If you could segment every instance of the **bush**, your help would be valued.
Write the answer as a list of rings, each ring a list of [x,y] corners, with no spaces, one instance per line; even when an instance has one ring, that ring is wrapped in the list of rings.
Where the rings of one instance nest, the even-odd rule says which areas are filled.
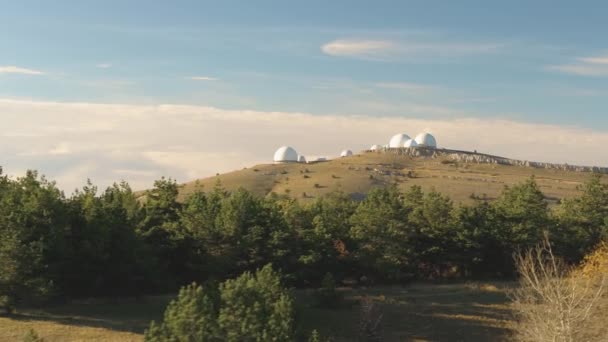
[[[549,243],[546,239],[543,244],[537,247],[516,255],[515,260],[520,276],[520,287],[512,292],[516,313],[519,321],[519,325],[514,335],[517,341],[605,341],[608,337],[604,325],[603,308],[600,304],[606,292],[607,280],[606,273],[592,277],[581,276],[582,270],[573,270],[561,260],[554,255]]]
[[[336,290],[336,283],[334,278],[331,273],[327,272],[322,281],[321,287],[315,291],[315,296],[319,307],[328,308],[335,308],[339,307],[343,300],[342,294]]]
[[[280,276],[272,270],[271,265],[267,265],[253,274],[246,272],[236,279],[227,281],[220,285],[221,299],[221,306],[218,319],[219,325],[227,341],[292,341],[294,332],[294,304],[291,296],[286,289],[281,286]]]
[[[208,341],[268,341],[285,342],[293,340],[294,326],[293,300],[288,291],[281,286],[280,276],[272,270],[271,266],[267,265],[253,274],[246,272],[234,280],[228,280],[219,285],[219,296],[214,294],[214,289],[207,289],[195,284],[182,288],[177,298],[170,303],[165,312],[163,321],[159,324],[152,322],[145,334],[145,340],[150,342],[173,341],[203,342]]]
[[[382,325],[383,315],[381,307],[371,299],[367,297],[361,299],[360,310],[358,340],[362,342],[376,342],[383,341],[383,332]]]
[[[203,287],[194,283],[181,289],[176,299],[170,302],[164,314],[163,322],[159,325],[153,322],[145,333],[144,341],[159,342],[172,340],[177,341],[222,341],[219,337],[219,329],[217,325],[217,317],[216,300],[209,295],[204,291]]]
[[[319,332],[316,329],[312,331],[310,337],[308,338],[308,342],[329,342],[332,340],[328,338],[323,338]]]

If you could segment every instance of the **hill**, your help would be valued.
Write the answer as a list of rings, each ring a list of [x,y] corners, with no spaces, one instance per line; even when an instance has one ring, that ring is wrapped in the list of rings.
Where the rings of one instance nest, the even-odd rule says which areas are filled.
[[[602,168],[577,167],[568,165],[538,163],[515,160],[483,154],[462,151],[411,149],[412,150],[366,151],[352,156],[316,163],[261,164],[248,168],[190,182],[180,186],[180,199],[198,189],[209,191],[219,182],[229,191],[242,187],[259,195],[265,196],[273,192],[279,194],[287,194],[300,200],[307,201],[333,191],[340,190],[358,197],[362,197],[373,188],[395,184],[403,190],[415,185],[419,185],[425,190],[435,189],[449,196],[457,203],[472,203],[475,197],[491,200],[497,197],[506,185],[513,185],[534,176],[550,203],[556,203],[559,199],[573,197],[579,192],[578,187],[588,179],[592,172],[607,172]]]

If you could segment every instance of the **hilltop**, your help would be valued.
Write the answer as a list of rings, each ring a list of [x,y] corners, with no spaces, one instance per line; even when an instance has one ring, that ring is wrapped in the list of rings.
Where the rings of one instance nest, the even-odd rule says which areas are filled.
[[[473,152],[416,148],[418,149],[394,149],[379,151],[365,151],[355,155],[316,163],[308,163],[262,164],[223,174],[186,183],[180,186],[180,199],[198,189],[209,191],[219,182],[226,190],[233,190],[242,187],[264,197],[273,192],[279,194],[287,194],[300,200],[307,201],[337,190],[362,198],[371,189],[395,184],[403,190],[418,184],[425,190],[434,189],[449,196],[457,203],[471,203],[476,198],[494,200],[506,185],[513,185],[534,176],[549,201],[555,204],[559,199],[573,197],[579,192],[578,187],[588,179],[592,172],[608,173],[608,169],[521,161]]]

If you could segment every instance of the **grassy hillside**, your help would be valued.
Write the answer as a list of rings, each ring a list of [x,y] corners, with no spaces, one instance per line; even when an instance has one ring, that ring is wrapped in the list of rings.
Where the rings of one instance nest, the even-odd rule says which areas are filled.
[[[473,201],[472,194],[482,198],[493,199],[501,192],[505,185],[512,185],[534,176],[550,202],[574,196],[578,193],[577,187],[590,178],[590,173],[538,168],[490,164],[462,163],[440,158],[413,157],[379,152],[366,152],[352,156],[313,164],[264,164],[187,183],[182,186],[180,194],[182,198],[198,188],[208,191],[212,189],[218,181],[229,191],[241,187],[263,196],[273,192],[280,194],[288,194],[295,198],[306,201],[338,189],[355,196],[362,196],[372,188],[396,184],[403,190],[415,185],[419,185],[426,190],[435,189],[450,196],[456,203],[469,203]]]

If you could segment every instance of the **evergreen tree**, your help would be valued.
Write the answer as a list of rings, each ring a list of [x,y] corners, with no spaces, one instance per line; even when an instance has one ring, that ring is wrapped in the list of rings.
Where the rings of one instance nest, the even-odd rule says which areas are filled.
[[[396,279],[401,278],[401,272],[413,268],[414,254],[412,237],[414,233],[407,219],[408,210],[404,205],[401,192],[394,186],[387,188],[379,188],[371,190],[368,195],[359,205],[350,220],[352,225],[351,233],[357,244],[356,257],[363,269],[374,273],[380,276]]]
[[[556,217],[558,224],[553,241],[558,244],[559,251],[563,255],[574,261],[578,261],[586,254],[592,250],[599,242],[608,238],[608,185],[601,182],[602,178],[600,174],[591,176],[582,188],[582,193],[579,197],[563,200],[561,204],[556,211]]]
[[[227,281],[220,286],[221,296],[221,307],[219,313],[218,322],[226,341],[232,342],[251,341],[261,342],[270,341],[285,342],[293,340],[294,332],[294,307],[293,300],[287,290],[282,287],[279,274],[274,272],[269,264],[254,273],[246,272],[236,279]]]
[[[165,311],[163,321],[159,324],[152,321],[149,328],[145,333],[144,340],[150,342],[164,342],[168,341],[185,342],[200,342],[223,341],[219,333],[217,322],[217,298],[207,293],[201,286],[194,283],[181,289],[176,299],[170,302],[170,303]]]

